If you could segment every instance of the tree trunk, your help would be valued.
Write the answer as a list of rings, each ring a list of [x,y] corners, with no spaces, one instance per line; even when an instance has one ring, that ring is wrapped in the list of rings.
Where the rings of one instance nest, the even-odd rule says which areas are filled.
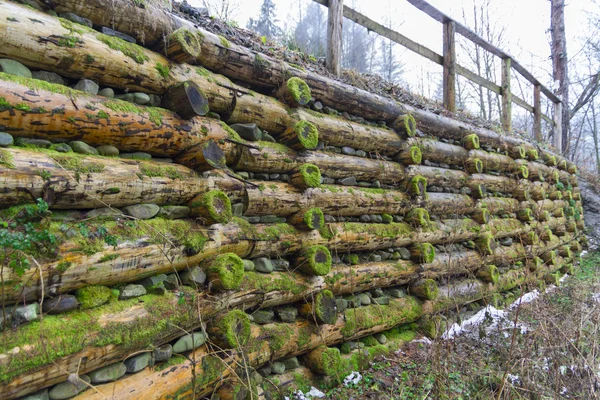
[[[553,67],[553,79],[559,83],[557,94],[561,99],[562,105],[562,116],[561,120],[562,124],[562,139],[560,151],[564,154],[568,154],[570,139],[570,121],[569,84],[567,47],[565,29],[565,21],[564,14],[565,4],[564,0],[551,0],[551,24],[550,28],[552,41],[551,55]]]

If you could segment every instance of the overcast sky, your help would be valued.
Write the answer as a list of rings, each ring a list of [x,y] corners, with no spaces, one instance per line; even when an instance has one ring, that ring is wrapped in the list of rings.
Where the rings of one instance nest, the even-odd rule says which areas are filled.
[[[550,0],[491,0],[491,15],[494,23],[506,29],[506,41],[501,48],[513,56],[539,79],[547,84],[552,86],[549,35],[548,30],[550,23]],[[441,54],[442,42],[442,26],[405,0],[345,0],[345,4],[354,8],[379,22],[383,22],[388,15],[391,17],[396,30],[413,40]],[[581,37],[585,35],[589,12],[596,9],[589,0],[566,0],[566,26],[569,59],[581,50]],[[405,49],[399,47],[397,53],[404,62],[404,80],[413,87],[420,81],[429,83],[440,79],[441,68]],[[463,8],[466,13],[467,25],[471,25],[473,0],[429,0],[432,5],[463,23]],[[298,4],[307,6],[312,0],[274,0],[277,8],[277,17],[281,26],[287,21],[297,21]],[[262,0],[240,0],[238,13],[234,19],[238,22],[240,26],[245,27],[249,18],[258,16]],[[527,89],[523,96],[529,103],[533,100]],[[191,4],[200,5],[203,0],[188,0]],[[458,53],[458,61],[464,60],[465,54]]]

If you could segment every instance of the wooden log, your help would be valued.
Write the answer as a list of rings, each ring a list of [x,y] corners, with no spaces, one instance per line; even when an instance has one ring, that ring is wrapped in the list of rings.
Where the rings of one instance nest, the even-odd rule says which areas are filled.
[[[201,48],[202,38],[198,32],[188,28],[182,27],[173,32],[164,39],[164,43],[160,43],[157,47],[157,51],[163,51],[167,58],[179,64],[186,63],[192,63],[201,56]]]
[[[475,251],[454,251],[436,254],[435,260],[431,263],[420,266],[423,270],[420,275],[422,278],[435,279],[446,276],[459,275],[471,273],[481,266],[483,260],[480,254]]]
[[[411,294],[421,299],[428,300],[435,300],[438,295],[438,287],[436,281],[432,279],[423,279],[418,281],[411,283],[409,290]]]
[[[230,290],[238,289],[242,280],[244,273],[244,268],[243,263],[240,257],[233,253],[224,253],[203,262],[203,267],[206,271],[210,289],[215,291]]]
[[[470,215],[476,212],[478,209],[474,204],[473,200],[470,196],[450,193],[435,193],[429,192],[425,203],[425,207],[430,210],[432,214],[447,215]]]
[[[302,79],[295,77],[291,77],[275,92],[275,97],[291,107],[296,107],[305,106],[311,101],[311,94],[310,87]]]
[[[469,157],[469,152],[463,147],[450,144],[433,139],[423,138],[411,138],[406,141],[405,148],[409,145],[412,146],[418,146],[421,150],[423,159],[438,163],[443,163],[451,165],[463,165]]]
[[[429,185],[434,186],[450,187],[455,188],[460,188],[468,185],[469,174],[463,171],[446,169],[437,167],[432,167],[421,165],[413,165],[406,167],[406,177],[422,176],[426,178]]]
[[[0,77],[3,81],[3,97],[7,105],[0,110],[0,122],[5,130],[18,137],[31,137],[54,140],[81,140],[90,145],[98,146],[109,144],[118,148],[122,151],[144,151],[156,156],[165,157],[175,156],[195,144],[203,143],[210,139],[220,140],[229,138],[230,134],[216,120],[199,117],[184,121],[175,114],[162,109],[134,105],[126,102],[88,94],[35,80],[0,73]]]
[[[483,163],[483,167],[484,171],[498,171],[508,173],[510,174],[515,172],[518,168],[513,158],[501,154],[488,152],[481,150],[470,150],[469,153],[470,157],[480,159]]]
[[[475,133],[470,133],[462,137],[462,144],[466,149],[471,150],[476,150],[480,148],[480,141],[478,135]]]
[[[198,85],[192,81],[187,81],[170,87],[163,95],[161,105],[164,108],[175,112],[184,119],[190,119],[197,116],[205,116],[209,111],[209,105],[208,100]]]
[[[495,265],[485,265],[478,270],[476,275],[478,279],[494,284],[497,284],[500,275],[498,269]]]
[[[420,148],[417,146],[412,146],[405,150],[401,151],[398,157],[399,161],[406,165],[420,164],[422,160],[422,154]]]
[[[406,137],[410,138],[416,136],[417,125],[415,120],[413,116],[409,114],[404,114],[406,115],[401,115],[395,118],[390,124],[392,128],[396,132],[402,134]]]
[[[296,187],[302,190],[309,188],[318,188],[321,184],[321,173],[318,167],[313,164],[307,163],[299,166],[295,172],[291,174],[290,179],[291,184]]]
[[[423,208],[412,208],[408,213],[405,218],[405,222],[409,223],[412,227],[425,227],[429,226],[430,222],[431,222],[429,214],[427,210]]]
[[[272,182],[250,181],[251,184],[246,186],[246,195],[243,201],[244,205],[244,216],[274,215],[281,216],[288,216],[299,212],[299,211],[308,207],[308,202],[302,190],[290,184],[279,182]]]
[[[310,351],[302,357],[302,363],[312,371],[318,374],[328,376],[333,376],[337,378],[343,378],[340,375],[340,369],[343,364],[343,361],[339,349],[334,347],[329,347],[322,345]]]
[[[200,219],[205,225],[211,225],[217,223],[227,223],[231,221],[233,215],[232,212],[231,202],[227,194],[219,190],[212,190],[195,198],[190,204],[193,211],[193,215]]]
[[[333,324],[337,321],[338,315],[336,301],[335,297],[331,291],[327,290],[323,290],[312,297],[311,301],[302,305],[298,308],[299,314],[303,316],[314,323]]]
[[[229,124],[240,123],[256,123],[261,129],[266,131],[278,140],[279,134],[283,133],[297,122],[292,116],[288,107],[277,100],[273,98],[242,89],[237,89],[235,100],[227,115],[222,118]]]
[[[60,153],[46,150],[45,152],[24,149],[8,148],[0,151],[7,163],[0,165],[0,184],[3,188],[0,198],[3,207],[32,202],[39,198],[44,199],[52,209],[87,209],[99,207],[122,207],[142,203],[183,205],[199,194],[209,190],[208,180],[199,177],[191,169],[175,164],[170,165],[149,161],[130,160],[93,156],[86,157],[71,153]]]
[[[400,190],[390,190],[340,186],[336,185],[322,185],[321,187],[308,189],[305,192],[309,205],[313,207],[319,206],[325,214],[330,214],[336,216],[354,216],[380,214],[388,214],[392,215],[403,214],[409,210],[411,206],[408,195]]]
[[[289,223],[301,229],[320,230],[325,226],[324,215],[322,209],[317,207],[306,210],[302,210],[294,214],[287,219]]]
[[[481,208],[486,208],[490,213],[495,215],[511,213],[517,212],[521,207],[521,203],[517,200],[512,198],[494,197],[489,197],[477,201],[477,206]]]
[[[304,248],[300,256],[291,261],[292,267],[310,276],[320,276],[327,275],[331,269],[332,259],[330,251],[325,247],[321,245],[317,245]]]
[[[230,348],[237,349],[247,344],[250,338],[251,323],[248,314],[241,310],[237,309],[219,315],[206,329],[207,333],[212,341],[224,348]]]
[[[410,246],[409,249],[411,254],[411,258],[414,262],[418,263],[427,264],[434,261],[436,252],[434,247],[429,243],[418,243]]]
[[[285,143],[294,150],[314,149],[317,147],[319,139],[319,133],[316,126],[310,122],[303,120],[301,120],[289,128],[282,134],[278,137],[281,142]]]

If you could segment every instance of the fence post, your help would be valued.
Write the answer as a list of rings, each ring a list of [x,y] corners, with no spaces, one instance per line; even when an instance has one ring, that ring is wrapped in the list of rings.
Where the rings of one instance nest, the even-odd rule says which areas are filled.
[[[343,13],[343,0],[329,0],[328,19],[327,35],[328,35],[326,64],[327,69],[336,76],[339,77],[341,72],[341,59],[342,37]]]
[[[536,141],[541,142],[542,140],[541,115],[542,115],[541,108],[541,88],[539,84],[535,84],[534,87],[534,111],[533,115],[534,119],[533,124],[533,136]]]
[[[503,58],[502,69],[501,83],[502,91],[502,114],[501,118],[502,122],[502,127],[504,131],[509,132],[512,130],[512,95],[510,86],[511,74],[511,58]]]
[[[456,63],[455,40],[455,21],[448,21],[443,24],[443,104],[445,109],[451,112],[456,112],[456,96],[455,92],[456,86]]]
[[[554,105],[554,119],[553,140],[553,144],[559,154],[562,152],[562,106],[563,106],[561,102],[555,102]]]

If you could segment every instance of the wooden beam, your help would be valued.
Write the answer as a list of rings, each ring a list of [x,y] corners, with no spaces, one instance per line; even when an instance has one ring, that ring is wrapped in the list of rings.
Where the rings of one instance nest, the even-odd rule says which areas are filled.
[[[455,39],[455,25],[453,21],[449,21],[443,25],[443,100],[444,108],[451,112],[456,112],[456,95],[455,91],[456,87],[456,62]]]
[[[329,0],[328,24],[327,31],[328,38],[326,63],[327,69],[337,77],[339,77],[341,72],[342,35],[343,17],[343,0]]]
[[[556,149],[557,153],[561,153],[562,151],[562,104],[559,100],[559,102],[554,103],[554,117],[553,140],[553,144]]]
[[[504,58],[502,65],[502,113],[502,127],[504,131],[509,132],[512,130],[512,95],[510,86],[511,76],[511,58]]]
[[[533,136],[536,141],[541,142],[542,140],[541,117],[542,119],[541,104],[540,85],[534,85],[534,109],[533,113],[534,117],[533,128]]]

